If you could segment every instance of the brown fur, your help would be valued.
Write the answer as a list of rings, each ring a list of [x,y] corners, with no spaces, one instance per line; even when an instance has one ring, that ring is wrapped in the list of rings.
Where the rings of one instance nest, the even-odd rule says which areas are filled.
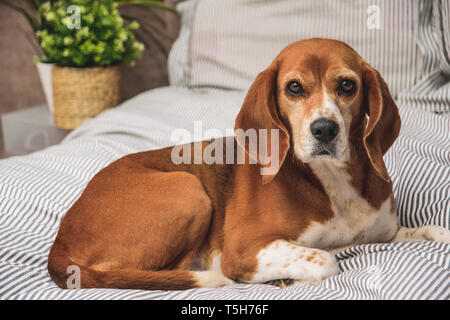
[[[237,165],[174,165],[170,159],[172,147],[125,156],[100,171],[90,182],[81,196],[64,217],[49,256],[48,269],[52,278],[59,287],[66,287],[66,267],[73,264],[81,267],[81,284],[83,288],[186,289],[198,286],[191,269],[195,259],[199,267],[207,268],[214,253],[222,252],[221,266],[223,274],[232,280],[247,281],[254,273],[257,265],[256,254],[265,246],[277,239],[294,240],[313,222],[325,223],[334,216],[328,196],[308,165],[298,160],[293,152],[292,129],[287,105],[296,102],[282,94],[288,72],[296,71],[304,79],[305,87],[311,94],[303,114],[307,117],[314,106],[321,103],[319,94],[315,91],[323,80],[328,85],[327,90],[331,96],[334,77],[327,78],[330,69],[338,73],[344,66],[358,75],[358,93],[351,103],[340,97],[334,97],[340,104],[341,111],[351,116],[350,134],[354,148],[347,169],[352,177],[352,185],[375,209],[392,194],[392,184],[387,174],[382,157],[397,136],[400,124],[397,110],[381,77],[360,58],[351,48],[341,42],[321,39],[312,39],[294,43],[281,52],[268,69],[260,73],[251,87],[236,120],[236,128],[280,129],[280,166],[276,175],[260,176],[260,165],[241,164]],[[365,129],[365,113],[370,113],[369,126]],[[234,143],[235,150],[244,147]]]

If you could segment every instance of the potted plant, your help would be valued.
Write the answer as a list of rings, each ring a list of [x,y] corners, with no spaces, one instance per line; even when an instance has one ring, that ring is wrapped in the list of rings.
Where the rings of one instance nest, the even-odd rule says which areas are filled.
[[[55,126],[66,129],[72,129],[106,109],[116,106],[119,102],[120,64],[134,65],[134,60],[141,57],[144,45],[138,32],[139,24],[129,16],[121,16],[118,10],[119,5],[145,5],[175,12],[173,9],[158,1],[150,1],[84,0],[68,0],[44,1],[36,0],[20,1],[0,0],[0,4],[6,5],[18,11],[27,18],[37,37],[42,54],[37,60],[38,69],[49,106],[53,113]],[[151,39],[158,50],[165,49],[154,35]],[[146,26],[142,31],[153,35],[155,31]]]

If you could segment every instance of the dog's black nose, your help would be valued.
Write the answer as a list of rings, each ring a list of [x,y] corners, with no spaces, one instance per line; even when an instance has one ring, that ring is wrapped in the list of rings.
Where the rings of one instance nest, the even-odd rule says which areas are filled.
[[[334,139],[337,135],[339,131],[339,127],[336,122],[333,121],[329,119],[322,118],[315,121],[310,125],[310,129],[312,134],[315,138],[321,142],[326,143],[327,143]]]

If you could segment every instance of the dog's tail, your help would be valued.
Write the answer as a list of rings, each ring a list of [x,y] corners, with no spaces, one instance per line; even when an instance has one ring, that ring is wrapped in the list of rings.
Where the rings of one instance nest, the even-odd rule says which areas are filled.
[[[67,252],[64,245],[57,238],[50,251],[48,262],[48,271],[52,279],[59,287],[72,289],[87,288],[107,288],[130,289],[155,290],[182,290],[203,287],[219,287],[234,283],[229,279],[225,277],[220,273],[213,271],[193,271],[176,269],[174,270],[159,270],[161,271],[127,269],[102,271],[79,265],[67,256]]]

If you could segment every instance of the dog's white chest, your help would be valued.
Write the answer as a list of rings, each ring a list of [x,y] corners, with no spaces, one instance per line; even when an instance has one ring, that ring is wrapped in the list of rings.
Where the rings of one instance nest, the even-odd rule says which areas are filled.
[[[309,164],[317,177],[318,177],[330,199],[334,217],[324,224],[320,223],[314,223],[308,227],[306,231],[301,234],[295,243],[300,245],[324,249],[329,249],[358,243],[381,242],[390,240],[395,234],[398,229],[398,221],[390,197],[385,200],[379,209],[373,208],[365,199],[360,196],[352,186],[350,182],[350,177],[344,169],[331,162],[322,161]]]

